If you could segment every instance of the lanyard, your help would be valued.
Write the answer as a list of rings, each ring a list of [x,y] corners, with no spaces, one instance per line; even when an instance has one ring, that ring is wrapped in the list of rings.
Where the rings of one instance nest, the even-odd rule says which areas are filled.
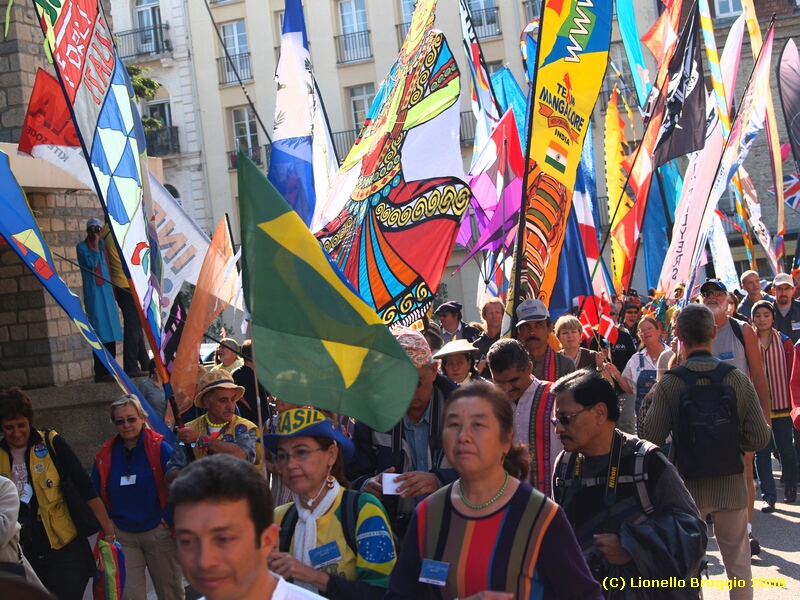
[[[611,510],[615,503],[616,499],[623,441],[622,436],[619,431],[615,430],[609,461],[604,497],[604,504],[606,508],[606,531],[611,532]],[[573,475],[573,489],[575,493],[581,488],[581,482],[580,478],[584,456],[580,453],[576,459]]]

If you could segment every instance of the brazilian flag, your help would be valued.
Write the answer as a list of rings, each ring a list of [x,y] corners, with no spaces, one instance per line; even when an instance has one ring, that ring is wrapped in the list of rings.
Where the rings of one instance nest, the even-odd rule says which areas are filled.
[[[251,314],[255,364],[259,380],[275,396],[289,403],[313,406],[353,417],[380,431],[389,431],[406,412],[418,383],[418,371],[381,319],[349,286],[305,224],[258,168],[243,152],[238,153],[238,179],[244,291],[246,303]]]

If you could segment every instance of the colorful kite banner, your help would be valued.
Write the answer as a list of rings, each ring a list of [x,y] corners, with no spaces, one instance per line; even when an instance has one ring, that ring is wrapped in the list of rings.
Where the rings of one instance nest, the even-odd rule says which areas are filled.
[[[515,278],[514,307],[526,297],[536,297],[548,304],[554,285],[572,199],[572,191],[584,139],[606,69],[611,34],[612,2],[594,4],[581,0],[545,3],[540,26],[535,82],[530,107],[524,206],[520,224],[517,272]]]
[[[276,396],[293,404],[314,406],[356,418],[378,431],[389,431],[405,415],[418,382],[418,372],[380,317],[342,282],[342,275],[334,268],[320,245],[301,220],[248,157],[239,151],[238,181],[242,247],[243,281],[247,306],[252,316],[252,335],[255,362],[260,381]]]
[[[329,204],[339,205],[343,198],[345,208],[316,234],[331,257],[367,304],[373,307],[386,324],[409,325],[423,317],[432,303],[455,243],[460,221],[469,204],[471,193],[464,179],[460,150],[458,101],[460,84],[458,67],[442,32],[432,29],[436,0],[418,0],[407,35],[397,60],[382,83],[358,138],[338,173],[329,198]]]
[[[800,167],[800,55],[794,40],[790,38],[785,44],[778,61],[777,78],[779,95],[796,169]],[[789,199],[785,198],[786,203],[790,205]]]

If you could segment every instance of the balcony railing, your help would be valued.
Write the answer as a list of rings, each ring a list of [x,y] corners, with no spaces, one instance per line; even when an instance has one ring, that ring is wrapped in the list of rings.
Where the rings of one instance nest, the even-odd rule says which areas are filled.
[[[411,23],[407,22],[408,23],[401,23],[396,25],[396,29],[398,42],[398,49],[401,47],[407,36]]]
[[[145,130],[146,143],[148,156],[156,157],[180,154],[180,148],[178,130],[178,126],[171,126],[154,129]]]
[[[527,0],[523,2],[526,13],[526,18],[529,23],[532,19],[541,18],[541,8],[542,0]]]
[[[474,114],[472,111],[465,111],[460,113],[460,138],[462,146],[470,146],[474,144],[476,122]]]
[[[336,152],[336,153],[340,160],[343,160],[347,155],[354,144],[357,137],[361,129],[353,129],[332,133],[331,136]]]
[[[481,10],[472,11],[472,21],[476,36],[480,39],[499,36],[501,33],[500,27],[499,8],[494,7]]]
[[[369,30],[352,33],[333,37],[336,45],[337,59],[337,64],[344,64],[363,61],[372,59],[372,54]]]
[[[118,51],[121,59],[172,52],[172,46],[169,36],[169,24],[163,24],[126,31],[121,32],[116,35]]]
[[[250,52],[230,55],[230,61],[224,56],[217,59],[219,78],[219,85],[237,83],[237,72],[242,81],[252,80],[252,75],[250,59]]]
[[[259,166],[263,164],[262,147],[260,146],[256,146],[251,148],[240,148],[255,164]],[[237,149],[228,152],[229,170],[237,169],[238,165],[238,151]]]

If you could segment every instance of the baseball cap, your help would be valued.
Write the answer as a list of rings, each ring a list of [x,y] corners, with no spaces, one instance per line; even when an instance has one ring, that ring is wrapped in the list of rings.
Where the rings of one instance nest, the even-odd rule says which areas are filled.
[[[783,285],[787,285],[794,286],[794,282],[792,276],[787,273],[778,273],[775,277],[773,281],[773,286],[776,287]]]
[[[449,301],[441,304],[434,312],[434,314],[449,313],[453,313],[460,312],[463,308],[462,304],[456,301]]]
[[[530,298],[528,298],[521,303],[516,309],[516,313],[518,321],[518,325],[526,322],[546,320],[550,318],[549,311],[541,300]]]
[[[711,278],[712,279],[707,279],[705,283],[701,286],[700,291],[701,294],[705,293],[708,290],[715,288],[719,289],[726,293],[728,292],[727,288],[720,280]]]
[[[103,223],[100,219],[96,218],[93,217],[87,221],[87,226],[86,224],[87,229],[88,229],[92,227],[98,227],[102,228],[103,227]]]
[[[345,460],[349,460],[354,454],[354,444],[339,429],[336,425],[321,412],[313,408],[298,408],[285,411],[280,415],[274,433],[264,435],[262,439],[264,446],[274,454],[277,450],[279,439],[295,437],[324,437],[334,440],[342,450]]]

